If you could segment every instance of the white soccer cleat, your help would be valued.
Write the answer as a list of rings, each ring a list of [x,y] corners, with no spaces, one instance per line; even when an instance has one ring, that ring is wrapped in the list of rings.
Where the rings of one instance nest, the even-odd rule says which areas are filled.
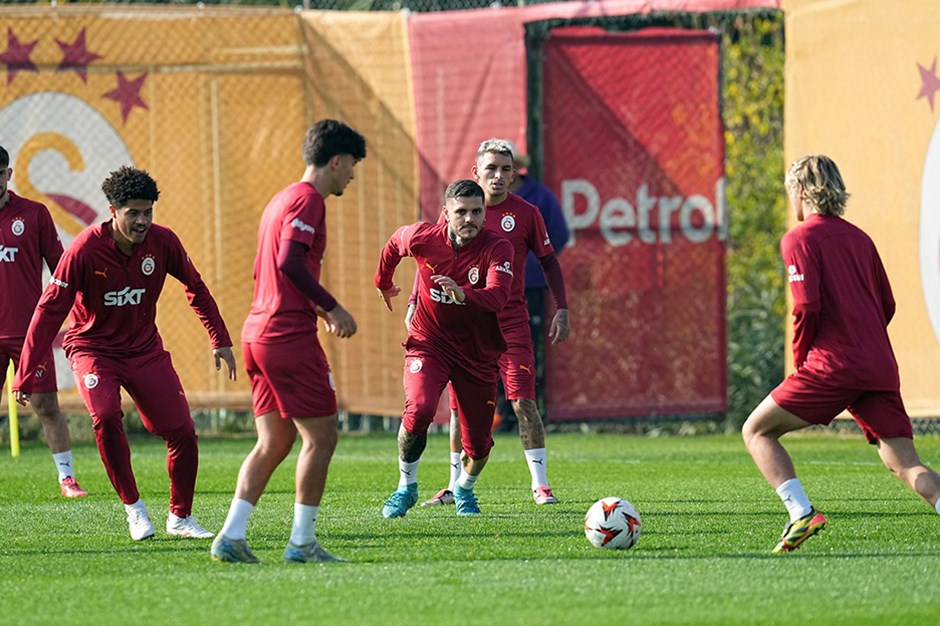
[[[454,504],[455,501],[453,493],[450,489],[445,487],[445,488],[441,490],[433,497],[427,501],[423,502],[421,506],[437,506]]]
[[[153,537],[155,533],[155,529],[150,519],[146,506],[142,502],[129,510],[127,519],[132,540],[137,541],[148,539]]]
[[[192,515],[182,518],[170,513],[167,519],[166,530],[168,535],[175,536],[204,539],[213,538],[215,534],[200,526],[196,518]]]

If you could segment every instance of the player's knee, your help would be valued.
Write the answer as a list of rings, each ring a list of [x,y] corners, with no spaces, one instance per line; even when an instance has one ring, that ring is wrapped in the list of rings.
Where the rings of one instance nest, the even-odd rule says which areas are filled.
[[[541,423],[541,418],[535,400],[524,398],[512,401],[512,406],[518,420],[523,421],[529,424],[537,424]]]
[[[274,440],[259,438],[252,452],[253,456],[272,460],[279,463],[285,459],[290,453],[293,447],[294,439],[286,441],[280,440]]]
[[[754,414],[752,413],[742,426],[741,431],[742,438],[747,446],[759,433],[756,424],[757,420],[754,418]]]
[[[110,431],[119,431],[123,432],[123,411],[119,411],[98,413],[93,415],[92,424],[93,430],[105,432]]]
[[[924,467],[913,445],[912,440],[904,438],[891,438],[887,439],[881,438],[878,443],[879,456],[886,468],[901,479],[909,472],[919,473]]]
[[[30,403],[39,418],[44,422],[48,422],[53,423],[63,419],[57,400],[56,394],[40,393],[42,394],[33,394],[30,398]]]
[[[403,416],[403,422],[406,424],[409,431],[418,434],[423,434],[427,432],[437,413],[437,405],[423,404],[419,404],[409,408]]]
[[[160,436],[169,444],[175,447],[184,446],[195,446],[198,438],[195,430],[194,425],[190,420],[172,429],[158,433],[156,433]]]
[[[488,458],[491,450],[494,444],[492,437],[488,435],[473,437],[468,445],[465,441],[464,448],[464,453],[466,457],[475,461]],[[466,467],[466,462],[463,463]]]
[[[311,452],[321,455],[327,455],[332,456],[337,446],[338,440],[338,432],[334,429],[329,429],[318,433],[308,441],[305,441],[305,446],[310,448]],[[286,452],[290,453],[290,446]]]

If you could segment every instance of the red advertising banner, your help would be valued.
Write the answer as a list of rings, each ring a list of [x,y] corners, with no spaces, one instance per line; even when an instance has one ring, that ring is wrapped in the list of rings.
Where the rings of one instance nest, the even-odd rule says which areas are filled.
[[[493,136],[515,141],[520,149],[526,150],[526,57],[524,38],[524,23],[555,19],[586,19],[660,12],[690,12],[723,11],[779,7],[779,0],[581,0],[530,4],[518,7],[500,7],[484,10],[411,13],[408,19],[414,100],[421,211],[422,218],[435,221],[440,211],[444,189],[453,180],[468,177],[480,142]]]
[[[568,342],[547,348],[547,411],[553,421],[720,412],[726,409],[725,289],[724,255],[726,239],[723,194],[723,141],[719,100],[720,41],[711,32],[652,29],[629,33],[609,33],[596,28],[574,27],[553,30],[543,47],[543,167],[545,183],[559,194],[573,237],[561,256],[571,309],[572,336]]]

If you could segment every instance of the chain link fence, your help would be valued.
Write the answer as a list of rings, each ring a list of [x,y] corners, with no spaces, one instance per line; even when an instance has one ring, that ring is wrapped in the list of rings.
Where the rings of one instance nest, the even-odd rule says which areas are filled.
[[[325,271],[330,282],[369,283],[377,249],[391,225],[414,220],[418,214],[417,185],[395,154],[414,153],[414,129],[375,96],[389,91],[383,84],[408,84],[397,72],[398,57],[375,63],[378,44],[329,34],[327,27],[302,27],[293,7],[350,11],[447,11],[490,7],[495,3],[470,0],[434,1],[204,2],[204,6],[227,4],[197,16],[192,3],[169,2],[122,13],[123,4],[60,3],[56,19],[19,12],[33,2],[7,1],[1,33],[31,53],[21,65],[2,64],[4,88],[0,93],[0,142],[13,154],[14,190],[48,204],[67,240],[107,211],[99,185],[110,170],[129,162],[151,171],[162,189],[156,220],[176,229],[217,300],[230,328],[236,335],[251,300],[251,271],[258,218],[270,195],[299,174],[299,143],[309,122],[327,115],[343,115],[370,138],[370,154],[344,198],[332,200],[343,237],[329,252]],[[727,194],[731,225],[729,267],[747,281],[749,272],[772,294],[768,301],[729,303],[729,318],[744,320],[729,330],[729,344],[742,347],[729,355],[731,409],[748,410],[782,373],[782,311],[768,309],[781,303],[783,286],[763,280],[777,263],[773,228],[760,221],[742,230],[735,227],[780,200],[776,187],[782,172],[782,109],[771,100],[751,111],[732,99],[760,77],[782,71],[783,30],[780,13],[760,12],[627,16],[609,19],[603,26],[627,31],[649,25],[719,29],[723,53],[722,83],[727,144],[752,146],[747,153],[728,152]],[[159,307],[158,325],[187,389],[199,390],[191,398],[201,429],[218,432],[249,426],[247,385],[229,382],[215,371],[204,330],[190,311],[180,286],[169,280]],[[400,321],[375,308],[371,292],[349,286],[340,296],[365,313],[360,326],[371,335],[355,349],[340,355],[328,344],[345,388],[369,399],[400,387]],[[401,407],[387,402],[381,409],[349,405],[350,424],[379,428],[383,420],[371,414],[392,414]],[[367,50],[355,72],[349,72],[347,46]],[[769,251],[768,259],[741,255],[752,239]],[[914,420],[917,432],[940,433],[940,420]],[[84,410],[76,395],[65,390],[63,405],[81,415]],[[758,19],[774,21],[770,31],[752,27]],[[308,72],[329,77],[329,83],[308,82]],[[502,1],[494,4],[506,7],[544,3]],[[75,16],[94,7],[102,12],[77,20]],[[67,369],[59,369],[60,385],[72,378]],[[729,284],[729,291],[747,292],[747,285]],[[771,80],[765,92],[774,94],[779,85]],[[540,146],[533,145],[529,152],[538,162]],[[129,18],[147,16],[138,28]],[[339,80],[341,92],[330,92]],[[403,272],[400,284],[411,284]]]
[[[564,2],[568,0],[329,0],[169,0],[126,0],[119,2],[104,0],[81,0],[77,2],[65,0],[4,0],[2,4],[47,4],[58,5],[81,4],[135,5],[206,6],[257,7],[274,7],[310,10],[351,11],[394,11],[407,10],[417,12],[454,11],[502,7],[524,6],[556,2]]]

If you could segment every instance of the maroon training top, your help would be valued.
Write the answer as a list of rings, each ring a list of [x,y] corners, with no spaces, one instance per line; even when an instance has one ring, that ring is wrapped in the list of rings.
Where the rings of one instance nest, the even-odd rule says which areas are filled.
[[[40,203],[17,196],[9,190],[8,202],[0,211],[0,280],[4,293],[0,300],[0,338],[13,339],[25,337],[30,320],[43,289],[43,260],[53,272],[63,251],[54,222],[47,208]]]
[[[283,247],[297,242],[308,248],[303,261],[318,286],[327,239],[324,199],[309,183],[299,182],[289,186],[274,196],[265,208],[259,225],[257,250],[254,268],[255,286],[251,310],[244,324],[241,335],[242,342],[285,342],[317,332],[316,304],[329,311],[337,305],[335,299],[323,288],[320,301],[315,302],[301,292],[279,268],[278,261]]]
[[[449,355],[461,355],[470,369],[479,369],[479,364],[492,366],[507,347],[496,315],[509,300],[513,276],[513,248],[508,240],[485,228],[467,244],[455,250],[448,236],[448,225],[420,222],[399,228],[384,246],[374,280],[377,288],[384,290],[392,287],[394,270],[404,256],[414,257],[418,267],[418,307],[410,325],[408,338],[404,344],[406,348],[426,346]],[[446,295],[429,277],[439,274],[453,278],[465,293],[465,301],[459,304]]]
[[[862,230],[837,216],[812,214],[786,234],[781,241],[781,250],[793,298],[794,332],[793,347],[795,364],[799,369],[809,371],[821,381],[850,389],[899,390],[898,366],[888,337],[887,326],[895,311],[895,302],[887,276],[874,243]]]
[[[155,322],[156,304],[168,274],[184,284],[189,303],[208,331],[213,348],[230,347],[232,343],[216,303],[176,235],[167,227],[153,223],[143,242],[135,246],[130,257],[120,250],[111,234],[111,220],[87,228],[79,234],[66,250],[41,298],[30,323],[13,388],[27,392],[31,391],[31,379],[37,365],[46,353],[66,316],[69,320],[63,346],[67,355],[77,352],[87,352],[114,358],[127,358],[164,348]]]

